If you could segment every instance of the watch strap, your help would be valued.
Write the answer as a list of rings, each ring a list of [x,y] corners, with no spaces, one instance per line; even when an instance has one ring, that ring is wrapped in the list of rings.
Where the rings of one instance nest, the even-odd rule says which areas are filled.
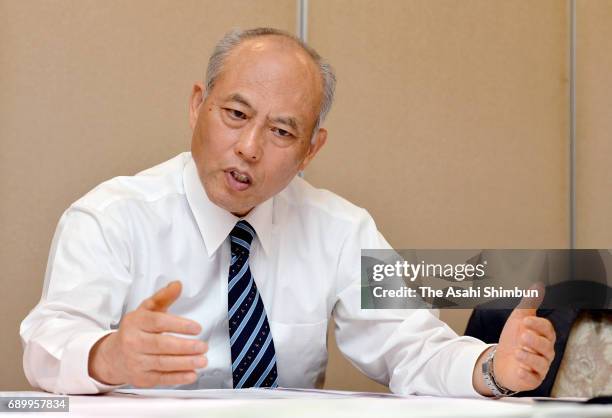
[[[487,357],[482,365],[483,380],[484,380],[486,386],[490,389],[494,396],[498,398],[503,397],[511,396],[517,393],[517,391],[513,391],[504,387],[497,382],[495,378],[494,370],[493,365],[494,357],[496,352],[497,346],[494,346],[492,350],[488,353]]]

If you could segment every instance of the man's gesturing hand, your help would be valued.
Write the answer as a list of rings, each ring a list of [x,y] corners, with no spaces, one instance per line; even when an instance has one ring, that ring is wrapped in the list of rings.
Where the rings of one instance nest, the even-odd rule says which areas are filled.
[[[190,335],[200,334],[201,328],[197,322],[167,313],[167,309],[180,295],[182,288],[180,281],[174,281],[141,303],[137,309],[125,315],[122,319],[118,332],[112,333],[98,341],[89,352],[89,375],[95,379],[105,384],[129,384],[139,387],[152,387],[158,385],[188,384],[194,382],[197,376],[194,369],[206,367],[207,360],[204,354],[207,350],[207,344],[202,341],[163,334],[167,332]]]
[[[536,316],[536,311],[543,298],[544,291],[543,287],[538,287],[539,298],[524,298],[508,319],[502,331],[493,362],[493,368],[496,380],[501,386],[514,391],[523,391],[535,389],[542,383],[554,358],[555,331],[550,321]],[[474,371],[474,378],[475,388],[482,394],[490,394],[483,381],[481,367],[487,352],[481,355]]]

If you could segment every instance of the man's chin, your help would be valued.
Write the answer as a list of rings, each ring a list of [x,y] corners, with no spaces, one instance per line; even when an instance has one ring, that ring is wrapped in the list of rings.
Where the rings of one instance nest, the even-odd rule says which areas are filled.
[[[223,189],[223,187],[215,187],[215,184],[206,184],[205,182],[204,187],[205,193],[210,201],[217,206],[239,217],[245,216],[257,205],[250,205],[245,202],[238,202],[239,198],[230,195],[229,191]]]
[[[211,199],[212,202],[223,209],[229,212],[238,217],[243,217],[247,215],[256,205],[237,205],[236,202],[229,199]]]
[[[231,202],[234,204],[229,204],[221,207],[238,217],[243,217],[247,215],[256,205],[236,205],[236,202]]]
[[[246,211],[232,212],[231,213],[235,216],[241,218],[245,217],[252,209],[252,208]]]

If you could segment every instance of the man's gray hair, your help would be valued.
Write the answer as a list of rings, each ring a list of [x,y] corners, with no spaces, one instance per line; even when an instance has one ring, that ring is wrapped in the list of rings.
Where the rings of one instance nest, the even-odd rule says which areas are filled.
[[[205,84],[205,94],[211,91],[218,77],[222,71],[225,60],[232,50],[245,40],[263,36],[274,35],[284,37],[294,41],[299,46],[308,54],[317,65],[322,79],[323,96],[318,117],[313,132],[311,143],[316,138],[316,134],[331,108],[334,96],[336,80],[333,68],[311,47],[297,37],[287,32],[272,28],[257,28],[248,30],[234,29],[224,35],[222,39],[217,43],[209,59],[206,73]]]

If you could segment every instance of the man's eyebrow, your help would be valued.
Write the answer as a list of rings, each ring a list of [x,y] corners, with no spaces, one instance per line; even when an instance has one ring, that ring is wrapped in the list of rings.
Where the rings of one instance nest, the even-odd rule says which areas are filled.
[[[248,101],[248,100],[238,93],[235,93],[231,95],[225,100],[229,101],[233,101],[241,104],[250,108],[252,108],[251,104]]]
[[[288,117],[278,116],[280,117],[275,117],[270,119],[271,123],[272,122],[283,124],[288,126],[292,128],[297,131],[299,131],[299,125],[297,119],[293,117]]]

